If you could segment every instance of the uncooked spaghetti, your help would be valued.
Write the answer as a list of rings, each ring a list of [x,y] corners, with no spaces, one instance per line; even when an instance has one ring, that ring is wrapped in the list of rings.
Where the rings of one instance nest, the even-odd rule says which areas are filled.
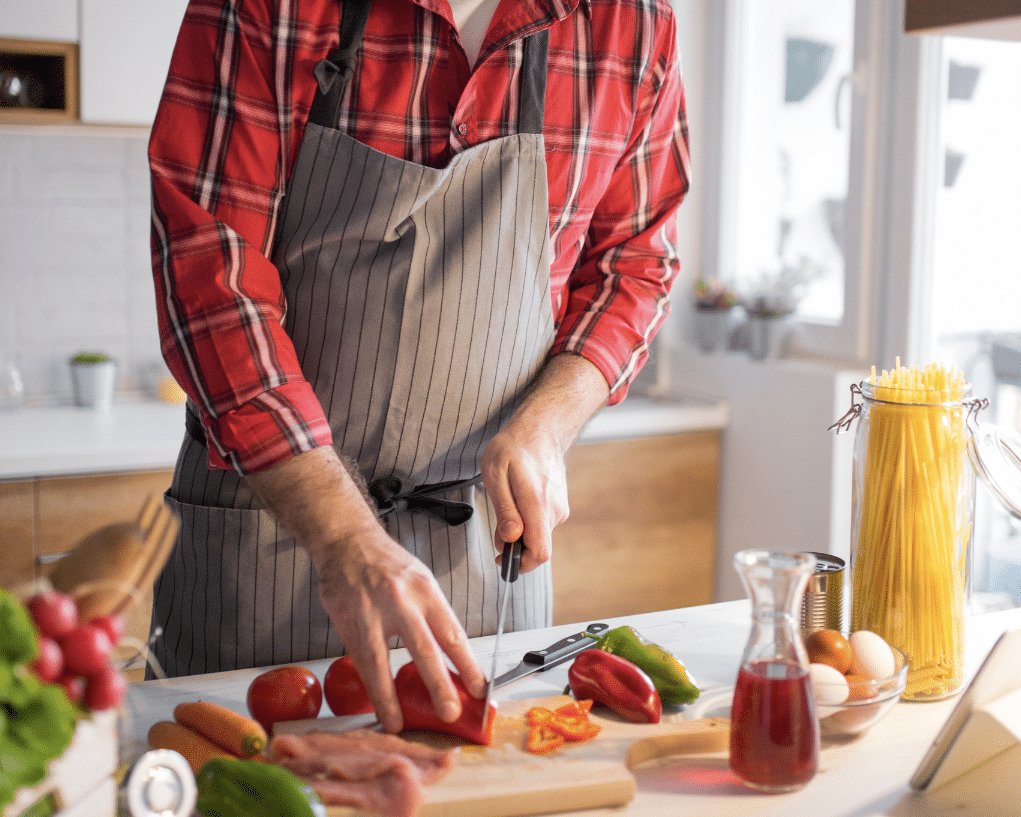
[[[852,575],[852,628],[873,630],[906,654],[911,662],[904,698],[939,699],[959,689],[963,679],[963,641],[967,586],[967,563],[971,537],[971,502],[967,499],[974,483],[967,460],[966,410],[962,404],[969,388],[959,371],[933,363],[923,368],[901,366],[898,357],[895,368],[877,377],[874,366],[870,380],[861,386],[866,405],[862,420],[868,422],[863,467],[856,471],[855,490],[860,509],[852,535],[856,545]]]

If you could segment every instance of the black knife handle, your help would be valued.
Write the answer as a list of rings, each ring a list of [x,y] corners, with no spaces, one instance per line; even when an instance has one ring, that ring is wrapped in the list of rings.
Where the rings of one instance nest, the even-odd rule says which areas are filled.
[[[523,661],[541,667],[540,671],[544,671],[560,664],[578,653],[595,645],[596,639],[588,636],[583,633],[576,633],[541,650],[528,652],[523,656]],[[586,628],[585,632],[595,636],[599,636],[610,628],[606,623],[593,623]]]
[[[523,536],[512,543],[505,543],[503,553],[503,557],[501,563],[501,576],[505,582],[512,583],[518,579],[521,558],[524,545],[523,540]]]

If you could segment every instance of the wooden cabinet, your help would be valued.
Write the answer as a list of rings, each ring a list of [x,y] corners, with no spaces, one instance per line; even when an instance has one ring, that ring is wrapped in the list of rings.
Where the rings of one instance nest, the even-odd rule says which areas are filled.
[[[135,519],[148,496],[163,494],[171,482],[172,470],[37,479],[0,483],[0,550],[5,556],[0,562],[0,586],[14,585],[44,574],[49,565],[88,534],[104,525]],[[126,633],[143,641],[147,640],[152,601],[147,595],[145,602],[135,609],[126,624]]]
[[[906,0],[905,31],[911,32],[957,36],[970,36],[997,39],[1021,40],[1021,0]]]
[[[712,600],[719,492],[720,431],[699,431],[607,442],[577,444],[568,455],[570,519],[554,532],[553,574],[555,591],[554,624],[569,623],[708,603]]]
[[[80,58],[81,62],[81,120],[86,123],[144,125],[152,123],[166,77],[172,52],[188,0],[161,0],[157,3],[134,0],[80,0],[81,16]]]

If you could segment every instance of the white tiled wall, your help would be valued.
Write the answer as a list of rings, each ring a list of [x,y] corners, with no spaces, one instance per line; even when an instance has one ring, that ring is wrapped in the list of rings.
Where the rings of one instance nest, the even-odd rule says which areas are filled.
[[[146,157],[147,133],[63,132],[57,129],[0,130],[0,364],[10,352],[17,355],[29,403],[70,402],[71,390],[67,359],[77,351],[103,351],[115,356],[119,365],[118,389],[122,393],[151,393],[155,379],[166,374],[159,352],[149,254],[149,184]]]

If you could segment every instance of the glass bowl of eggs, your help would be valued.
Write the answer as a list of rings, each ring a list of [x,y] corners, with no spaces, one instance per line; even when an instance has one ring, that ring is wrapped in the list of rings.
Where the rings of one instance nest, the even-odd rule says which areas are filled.
[[[818,630],[804,638],[810,662],[809,672],[822,738],[847,738],[862,734],[883,718],[896,703],[905,689],[909,663],[903,653],[887,644],[881,637],[871,631],[858,631],[846,636],[835,630]]]

